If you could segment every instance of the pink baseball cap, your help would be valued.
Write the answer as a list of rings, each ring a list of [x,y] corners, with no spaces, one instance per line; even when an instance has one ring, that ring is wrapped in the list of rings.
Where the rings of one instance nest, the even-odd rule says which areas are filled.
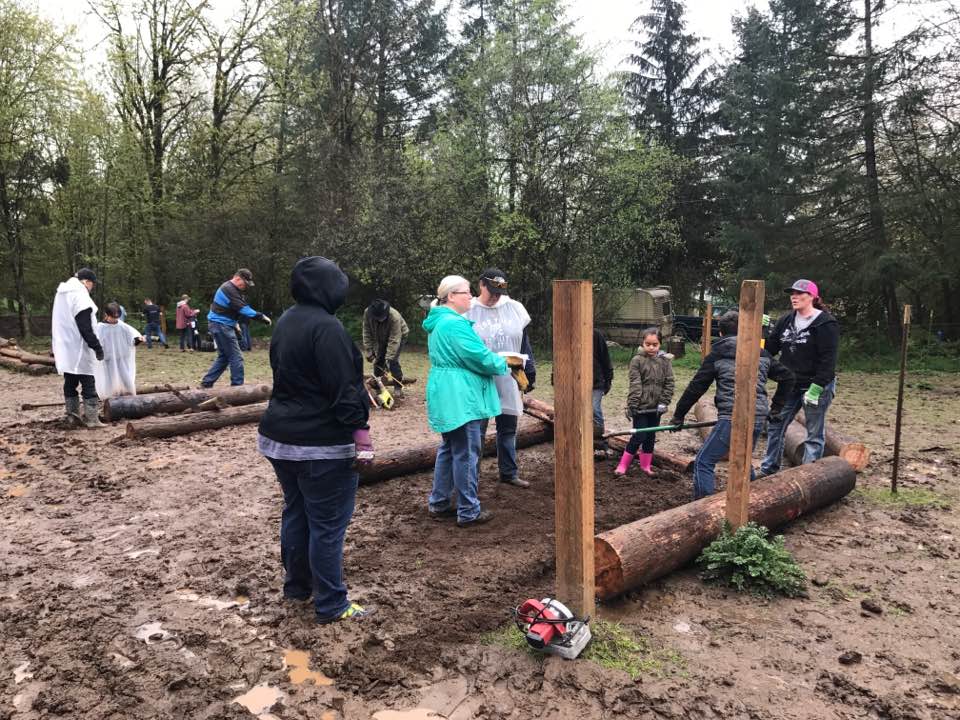
[[[812,281],[805,279],[799,279],[789,288],[785,289],[785,293],[800,292],[808,293],[815,298],[819,297],[819,293],[818,286]]]

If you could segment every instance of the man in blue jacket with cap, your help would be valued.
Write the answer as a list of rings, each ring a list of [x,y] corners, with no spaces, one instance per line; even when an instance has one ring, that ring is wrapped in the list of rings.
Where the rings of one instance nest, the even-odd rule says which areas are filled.
[[[217,356],[210,368],[201,381],[201,387],[210,389],[229,365],[232,386],[244,384],[244,362],[235,330],[238,320],[241,316],[260,320],[270,325],[272,319],[248,306],[242,292],[255,285],[250,269],[242,268],[237,270],[233,277],[221,285],[216,292],[207,317],[209,331],[217,345]]]

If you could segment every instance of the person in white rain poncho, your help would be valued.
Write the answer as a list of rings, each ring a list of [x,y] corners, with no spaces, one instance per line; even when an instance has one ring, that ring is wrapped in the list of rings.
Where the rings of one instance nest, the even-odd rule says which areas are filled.
[[[104,399],[124,395],[136,395],[136,355],[135,346],[144,340],[139,331],[119,320],[120,306],[114,302],[105,307],[104,320],[97,325],[96,334],[101,343],[104,353],[104,360],[95,367],[96,388],[100,397]]]
[[[88,427],[102,427],[98,417],[98,402],[94,374],[95,365],[104,358],[102,346],[93,329],[93,321],[97,308],[90,294],[96,282],[96,274],[88,268],[82,268],[72,277],[58,286],[52,313],[52,346],[57,370],[64,378],[65,413],[68,423],[75,425],[83,423]],[[78,387],[82,387],[84,413],[81,418]]]
[[[498,268],[487,268],[481,274],[479,284],[480,292],[479,297],[473,298],[471,305],[465,316],[474,322],[473,329],[490,351],[498,353],[524,354],[524,369],[528,382],[525,393],[533,389],[536,377],[536,371],[531,346],[525,330],[531,319],[523,305],[507,295],[507,283],[506,274]],[[500,481],[521,488],[529,487],[529,482],[519,477],[516,448],[516,438],[519,416],[523,414],[523,404],[520,389],[511,374],[494,377],[502,409],[501,414],[495,418],[497,455]],[[485,435],[489,420],[481,422],[481,434]]]

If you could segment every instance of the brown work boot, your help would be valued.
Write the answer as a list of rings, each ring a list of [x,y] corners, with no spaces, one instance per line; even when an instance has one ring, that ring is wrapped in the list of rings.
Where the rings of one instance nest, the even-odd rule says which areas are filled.
[[[482,510],[478,516],[474,519],[465,521],[457,519],[457,526],[461,528],[465,528],[486,523],[493,519],[494,515],[490,510]]]
[[[529,488],[530,486],[529,481],[523,480],[518,477],[512,478],[500,478],[500,482],[520,488]]]

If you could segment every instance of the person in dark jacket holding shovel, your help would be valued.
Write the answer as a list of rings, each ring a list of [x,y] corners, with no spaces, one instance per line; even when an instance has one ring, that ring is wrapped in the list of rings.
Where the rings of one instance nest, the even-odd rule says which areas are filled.
[[[365,617],[370,611],[349,600],[343,577],[343,552],[345,532],[353,515],[358,478],[354,463],[370,463],[374,457],[368,424],[369,402],[363,383],[363,360],[346,330],[334,314],[347,297],[348,279],[335,263],[323,257],[306,257],[294,266],[290,289],[296,304],[281,316],[270,341],[270,362],[273,372],[273,388],[269,405],[259,424],[258,450],[272,463],[285,498],[281,522],[281,558],[286,572],[283,593],[288,600],[301,601],[312,598],[318,623]]]
[[[716,383],[715,403],[719,419],[697,454],[694,464],[694,500],[715,493],[715,466],[729,451],[736,383],[735,375],[739,313],[732,309],[719,318],[718,323],[721,337],[714,344],[677,403],[670,425],[680,426],[685,416],[712,384]],[[784,399],[792,387],[794,375],[765,350],[761,350],[756,387],[756,412],[752,442],[756,443],[768,414],[779,413],[783,406]],[[766,382],[768,378],[779,384],[770,409],[766,389]]]
[[[785,435],[788,427],[800,410],[804,410],[806,433],[802,464],[808,464],[821,458],[824,450],[826,416],[835,394],[836,386],[836,365],[839,348],[840,329],[838,321],[827,311],[821,301],[817,285],[810,280],[800,279],[784,291],[790,295],[792,312],[780,317],[769,334],[765,347],[773,356],[780,355],[780,361],[796,375],[796,382],[791,393],[786,397],[782,414],[772,418],[767,433],[767,451],[761,465],[761,475],[768,475],[778,472],[781,466]]]

